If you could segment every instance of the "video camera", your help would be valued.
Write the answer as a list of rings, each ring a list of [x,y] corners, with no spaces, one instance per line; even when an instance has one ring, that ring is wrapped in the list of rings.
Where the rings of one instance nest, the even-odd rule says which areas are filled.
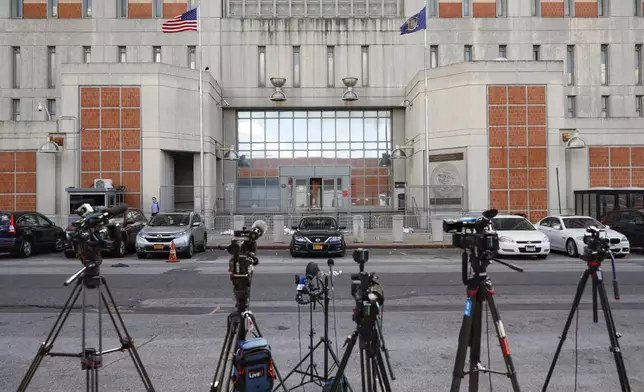
[[[351,294],[354,298],[356,302],[356,307],[353,313],[353,321],[359,323],[366,318],[370,318],[375,319],[377,317],[384,302],[384,296],[382,286],[377,281],[377,276],[373,273],[368,273],[364,272],[364,267],[369,258],[369,250],[360,248],[353,251],[353,260],[360,265],[358,274],[351,274]]]
[[[74,228],[74,232],[67,234],[67,241],[71,243],[74,250],[77,256],[85,266],[93,265],[98,266],[103,262],[99,250],[105,246],[106,238],[120,238],[120,227],[116,226],[107,226],[111,219],[115,216],[122,214],[127,210],[128,206],[124,204],[109,208],[100,207],[95,210],[90,204],[84,203],[73,212],[82,218],[73,223]]]
[[[253,223],[252,228],[247,231],[245,227],[240,230],[235,230],[233,239],[226,249],[231,256],[229,263],[229,268],[230,278],[233,284],[234,294],[238,306],[244,309],[248,306],[253,269],[259,262],[256,253],[256,241],[266,232],[267,226],[266,222],[259,220]]]
[[[583,241],[586,246],[581,258],[586,261],[592,261],[601,262],[605,259],[607,254],[610,252],[611,244],[618,244],[622,241],[618,238],[608,238],[606,229],[589,226],[583,236]]]
[[[494,232],[491,226],[491,221],[499,212],[494,209],[484,211],[481,217],[477,218],[463,218],[459,220],[443,220],[443,231],[446,233],[453,233],[452,241],[452,245],[459,248],[472,251],[477,256],[491,258],[495,256],[499,248],[499,243],[498,234]]]

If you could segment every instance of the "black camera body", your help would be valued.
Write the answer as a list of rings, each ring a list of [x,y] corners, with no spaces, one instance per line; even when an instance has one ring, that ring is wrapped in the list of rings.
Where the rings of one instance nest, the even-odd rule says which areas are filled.
[[[602,262],[610,251],[610,244],[620,244],[620,238],[608,238],[606,230],[598,228],[594,226],[591,226],[586,229],[586,233],[584,234],[583,241],[586,247],[581,257],[585,261],[589,261]]]
[[[352,318],[357,324],[361,324],[363,320],[368,319],[375,322],[376,317],[380,312],[380,308],[384,302],[384,296],[381,287],[377,281],[377,276],[373,273],[364,272],[364,265],[369,259],[369,250],[360,248],[355,250],[352,255],[355,262],[359,264],[360,268],[359,273],[355,274],[351,274],[351,296],[356,300],[356,306],[353,313]],[[367,327],[365,331],[370,330]]]
[[[233,287],[234,296],[238,306],[242,311],[248,308],[248,304],[250,299],[250,291],[253,271],[253,267],[259,264],[259,260],[256,255],[257,239],[263,235],[265,228],[265,223],[262,222],[264,226],[256,224],[248,231],[245,227],[240,230],[235,230],[231,242],[226,249],[231,256],[229,260],[229,271],[230,277]]]
[[[106,246],[107,239],[112,238],[121,238],[121,227],[117,225],[109,225],[111,218],[116,215],[125,211],[128,207],[124,205],[111,208],[103,208],[96,211],[88,204],[83,204],[73,212],[80,216],[79,220],[73,222],[74,232],[68,233],[67,239],[71,244],[77,256],[83,265],[87,266],[91,265],[98,266],[102,263],[102,259],[100,250]]]
[[[499,248],[499,243],[498,234],[491,229],[491,221],[498,213],[497,209],[486,210],[480,218],[469,218],[458,220],[443,220],[443,232],[453,234],[452,239],[452,245],[459,248],[470,251],[478,257],[492,258],[496,256]]]

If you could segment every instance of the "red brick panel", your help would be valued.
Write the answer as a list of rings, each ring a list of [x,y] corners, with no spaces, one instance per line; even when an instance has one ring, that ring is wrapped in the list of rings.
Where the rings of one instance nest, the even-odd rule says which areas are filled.
[[[630,167],[630,151],[629,147],[610,147],[610,167]]]
[[[164,2],[163,7],[163,18],[172,18],[186,12],[187,10],[187,2],[180,3],[170,2]]]
[[[589,167],[609,167],[609,147],[589,147]]]
[[[36,153],[32,151],[2,151],[0,154],[0,210],[9,211],[32,211],[36,210]]]
[[[495,127],[489,126],[489,147],[504,147],[508,146],[508,129],[505,127]]]
[[[153,10],[152,2],[146,3],[135,3],[129,2],[128,7],[128,18],[141,19],[152,18],[152,8]]]
[[[100,101],[99,88],[95,88],[83,87],[81,90],[81,107],[86,108],[96,108],[100,107]]]
[[[23,4],[23,18],[28,19],[43,19],[47,18],[48,13],[47,8],[47,4],[45,0],[43,3],[27,3]]]
[[[607,147],[599,146],[589,147],[589,167],[590,187],[612,187],[616,188],[627,187],[644,187],[644,146],[615,146]]]
[[[478,18],[496,18],[496,3],[479,3],[475,2],[473,5],[473,17]]]
[[[610,168],[610,186],[616,188],[630,187],[631,180],[630,175],[630,168]]]
[[[508,196],[508,191],[503,190],[501,191],[490,191],[490,208],[496,209],[500,211],[509,211]]]
[[[462,18],[462,3],[439,3],[439,14],[441,18]]]
[[[82,3],[65,3],[59,2],[58,7],[58,17],[61,19],[68,19],[81,18],[83,17],[82,12]]]
[[[598,17],[598,5],[597,1],[593,2],[575,2],[575,17],[585,18]]]
[[[533,146],[547,146],[547,141],[546,128],[544,127],[528,127],[528,145]]]
[[[610,186],[609,181],[609,168],[590,168],[589,179],[590,187],[606,187]]]
[[[631,179],[632,185],[630,186],[637,187],[644,187],[644,168],[632,168],[631,171]]]
[[[503,105],[507,104],[507,86],[488,86],[488,105]]]
[[[631,161],[631,165],[634,167],[644,167],[644,147],[631,147],[630,149]]]
[[[508,90],[508,103],[511,105],[526,105],[526,86],[509,86],[507,90]]]
[[[553,3],[549,2],[541,2],[541,17],[564,17],[564,3],[562,2]]]

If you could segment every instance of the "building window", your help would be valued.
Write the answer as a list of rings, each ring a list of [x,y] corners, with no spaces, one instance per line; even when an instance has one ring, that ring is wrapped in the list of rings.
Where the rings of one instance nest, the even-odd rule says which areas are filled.
[[[598,0],[598,16],[608,16],[609,12],[609,8],[608,3],[609,5],[609,0]]]
[[[156,18],[161,18],[163,13],[163,0],[153,0],[153,17]]]
[[[369,46],[362,46],[361,50],[362,70],[362,86],[368,86],[369,84]]]
[[[438,65],[438,45],[432,45],[430,48],[430,67],[435,69]]]
[[[567,80],[567,84],[571,86],[575,84],[575,66],[574,45],[567,45],[567,61],[566,68]]]
[[[159,46],[154,46],[153,49],[153,62],[158,63],[162,62],[161,61],[161,47]]]
[[[48,84],[48,88],[55,88],[56,74],[56,51],[55,47],[48,47],[48,58],[47,62],[48,72],[47,76]]]
[[[642,71],[643,73],[642,64],[643,60],[642,51],[642,44],[637,44],[639,45],[635,45],[635,81],[637,85],[642,85],[643,83],[643,78]]]
[[[564,15],[567,16],[574,16],[574,8],[575,0],[565,0],[564,3]]]
[[[432,17],[437,17],[438,15],[438,0],[428,0],[429,4],[429,16]]]
[[[470,9],[471,5],[470,0],[462,0],[462,8],[463,16],[466,17],[471,15]]]
[[[258,87],[265,87],[266,85],[266,46],[258,46],[258,55],[259,59],[258,64]]]
[[[498,52],[498,57],[503,58],[507,58],[507,45],[499,45]]]
[[[190,69],[196,69],[196,47],[194,46],[188,46],[188,65]]]
[[[609,97],[610,96],[602,96],[601,98],[602,108],[601,118],[606,118],[610,116]]]
[[[118,49],[118,62],[121,63],[126,63],[127,59],[126,54],[126,47],[124,46],[119,46]]]
[[[507,16],[507,4],[506,0],[496,0],[496,13],[498,17],[502,17]]]
[[[12,108],[11,117],[13,121],[20,121],[20,100],[18,99],[12,99]]]
[[[92,0],[83,0],[83,16],[88,18],[92,17]]]
[[[335,73],[334,50],[334,46],[327,46],[327,83],[328,87],[335,87]]]
[[[297,88],[301,87],[300,72],[300,47],[298,46],[294,46],[293,49],[293,87]]]
[[[12,18],[22,18],[23,12],[23,0],[11,0],[11,12]]]
[[[540,56],[540,45],[533,45],[533,61],[540,61],[541,57]]]
[[[53,18],[57,18],[58,16],[58,0],[49,0],[47,1],[48,7],[48,17]]]
[[[128,16],[128,0],[117,0],[117,17],[122,18],[127,18]]]
[[[642,0],[634,0],[634,16],[636,16],[641,17],[642,15],[643,10],[642,5]]]
[[[12,62],[12,88],[20,88],[20,83],[21,55],[21,51],[20,47],[13,47]]]
[[[636,117],[644,117],[644,113],[642,109],[643,107],[644,101],[644,97],[641,95],[635,97],[636,99],[635,106],[636,106],[635,110],[636,114]]]
[[[576,97],[574,96],[567,96],[567,117],[570,118],[575,118],[576,116]]]
[[[531,0],[531,11],[532,16],[539,16],[541,15],[540,8],[540,0]]]
[[[465,45],[464,48],[464,60],[465,62],[469,62],[473,60],[473,50],[472,45]]]
[[[609,84],[609,45],[603,44],[605,45],[601,45],[601,84],[605,86]]]
[[[47,102],[47,108],[52,120],[54,120],[56,115],[56,100],[54,99],[48,99]]]
[[[90,63],[91,61],[91,47],[89,46],[83,46],[83,63]]]

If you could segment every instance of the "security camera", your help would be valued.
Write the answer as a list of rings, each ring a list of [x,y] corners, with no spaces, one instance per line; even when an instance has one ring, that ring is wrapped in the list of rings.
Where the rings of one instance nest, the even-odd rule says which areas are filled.
[[[209,66],[206,66],[205,69],[205,71],[209,71]]]
[[[222,99],[222,106],[227,107],[231,105],[224,99],[223,101]]]
[[[44,111],[43,110],[43,106],[42,103],[38,103],[37,111],[38,110],[40,112]]]

